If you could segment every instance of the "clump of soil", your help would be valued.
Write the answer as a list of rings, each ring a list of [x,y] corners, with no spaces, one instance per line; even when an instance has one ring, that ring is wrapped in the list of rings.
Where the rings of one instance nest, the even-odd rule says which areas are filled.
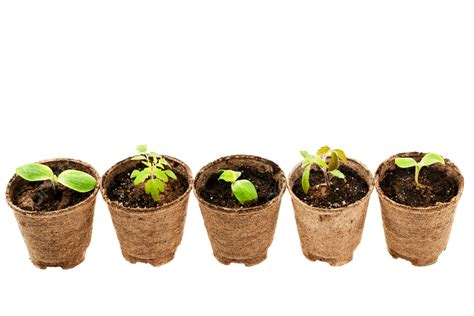
[[[272,172],[258,172],[255,168],[243,167],[236,170],[242,172],[239,180],[244,179],[249,180],[255,186],[258,196],[258,200],[241,205],[234,196],[231,189],[231,184],[222,180],[219,180],[220,173],[213,173],[206,182],[199,194],[204,200],[214,205],[230,208],[240,209],[262,205],[271,200],[279,194],[280,190],[278,183],[273,177]]]
[[[310,206],[329,209],[336,208],[345,207],[363,198],[367,193],[369,188],[365,180],[348,167],[342,166],[338,169],[345,175],[345,180],[334,177],[331,178],[329,189],[325,183],[324,175],[321,170],[312,170],[310,174],[310,188],[307,194],[305,194],[302,188],[301,181],[302,177],[300,176],[294,183],[292,190],[297,197]]]
[[[458,192],[458,186],[455,180],[447,175],[445,171],[434,168],[427,167],[421,169],[419,177],[420,186],[417,189],[414,177],[415,172],[414,168],[397,168],[387,171],[384,177],[380,183],[380,186],[386,196],[392,200],[401,204],[413,207],[425,207],[432,206],[439,202],[449,202]]]
[[[131,173],[134,169],[133,168],[125,172],[116,175],[111,182],[107,190],[107,194],[110,200],[117,202],[124,207],[133,208],[154,208],[171,202],[177,199],[187,191],[188,187],[188,182],[186,177],[175,171],[178,180],[176,180],[169,178],[168,183],[164,183],[165,187],[165,192],[161,193],[159,202],[155,202],[151,196],[145,192],[145,182],[139,185],[135,185],[130,177]]]

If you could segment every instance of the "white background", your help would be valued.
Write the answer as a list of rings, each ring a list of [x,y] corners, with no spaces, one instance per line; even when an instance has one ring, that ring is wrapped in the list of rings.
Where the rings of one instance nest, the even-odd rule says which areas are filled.
[[[284,196],[275,238],[266,261],[250,269],[240,265],[223,266],[214,259],[196,200],[191,196],[184,237],[173,262],[158,268],[143,264],[131,265],[122,258],[107,207],[98,195],[92,241],[84,263],[68,272],[55,268],[39,270],[30,261],[14,217],[3,198],[0,202],[0,315],[89,315],[93,313],[140,315],[165,314],[245,315],[294,314],[306,315],[365,314],[376,312],[387,315],[414,314],[472,314],[473,204],[471,180],[474,172],[472,157],[472,119],[467,110],[474,105],[474,7],[471,1],[296,1],[230,0],[157,1],[44,1],[0,0],[0,133],[2,154],[0,176],[2,191],[18,165],[47,158],[72,157],[91,163],[102,174],[117,161],[134,154],[135,144],[146,143],[158,152],[181,158],[196,173],[203,165],[223,155],[241,153],[255,154],[274,160],[288,173],[299,160],[299,149],[315,150],[323,144],[344,149],[349,156],[365,162],[373,172],[386,157],[401,151],[433,151],[451,159],[461,168],[466,180],[465,193],[460,202],[449,245],[434,266],[418,268],[405,261],[392,259],[386,251],[379,206],[375,192],[372,196],[362,241],[351,263],[337,268],[321,262],[309,262],[301,253],[289,195]]]

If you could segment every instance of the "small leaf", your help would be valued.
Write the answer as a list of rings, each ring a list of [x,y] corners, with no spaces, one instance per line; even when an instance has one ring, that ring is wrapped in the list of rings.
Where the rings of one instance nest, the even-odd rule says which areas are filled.
[[[175,174],[172,170],[168,169],[164,171],[166,172],[165,173],[171,178],[176,180],[177,178]]]
[[[158,162],[161,164],[166,165],[170,166],[169,165],[169,164],[166,160],[165,158],[161,157],[160,157]]]
[[[152,157],[154,157],[158,158],[158,154],[157,153],[152,151],[153,152],[151,152],[148,154]]]
[[[337,170],[332,170],[331,173],[333,176],[341,179],[345,179],[345,175],[339,170],[335,169]]]
[[[137,155],[133,157],[132,156],[131,160],[146,160],[147,158],[145,156],[141,155]]]
[[[301,156],[305,158],[306,159],[308,159],[310,155],[309,154],[307,151],[300,151]]]
[[[335,149],[331,151],[335,153],[336,153],[336,154],[340,160],[345,161],[347,161],[347,158],[345,154],[342,150],[338,149]]]
[[[232,191],[234,195],[241,204],[244,204],[251,201],[257,200],[258,197],[257,192],[254,186],[250,181],[246,180],[239,180],[231,184]]]
[[[161,169],[164,169],[164,165],[160,163],[157,163],[156,166]]]
[[[151,163],[147,162],[149,161],[145,161],[141,163],[148,167],[151,167]]]
[[[147,145],[145,144],[141,144],[143,145],[138,145],[136,148],[136,149],[139,153],[143,154],[147,152]]]
[[[36,163],[30,163],[32,164],[27,164],[17,168],[16,172],[19,176],[28,181],[39,181],[52,180],[56,178],[52,170],[47,166],[42,164]]]
[[[130,176],[131,179],[136,178],[140,172],[139,170],[133,170],[133,171]]]
[[[416,160],[412,158],[397,158],[395,159],[395,163],[398,167],[402,168],[406,168],[415,167],[417,164]]]
[[[314,162],[321,167],[326,168],[328,167],[327,163],[319,157],[317,156],[315,156]]]
[[[425,155],[420,162],[421,167],[428,166],[433,165],[431,164],[439,163],[444,165],[445,163],[444,159],[438,154],[434,153],[429,153]]]
[[[145,186],[145,190],[149,192],[146,193],[150,194],[155,202],[159,201],[159,197],[160,193],[159,185],[162,183],[157,179],[151,179],[153,180],[148,180]]]
[[[168,177],[167,175],[163,170],[159,169],[155,169],[154,173],[155,177],[165,182],[168,182]]]
[[[240,176],[241,176],[241,172],[237,171],[229,170],[224,170],[218,179],[226,181],[226,182],[235,183]]]
[[[330,151],[330,147],[328,146],[324,146],[322,147],[317,151],[317,155],[321,157],[325,155]]]
[[[141,170],[137,176],[135,177],[134,184],[137,185],[138,185],[144,182],[150,175],[150,168],[146,168],[142,170]]]
[[[339,168],[339,160],[338,156],[335,152],[331,152],[330,164],[329,162],[328,166],[328,170],[331,171],[335,170]]]
[[[145,191],[148,195],[149,194],[151,193],[152,181],[153,180],[148,180],[145,185]]]
[[[71,189],[83,193],[88,192],[94,189],[96,185],[96,181],[94,177],[84,172],[76,170],[67,170],[63,172],[58,176],[58,182]]]
[[[302,177],[302,188],[305,194],[307,193],[310,187],[310,183],[309,181],[311,168],[312,167],[308,166],[304,169]]]

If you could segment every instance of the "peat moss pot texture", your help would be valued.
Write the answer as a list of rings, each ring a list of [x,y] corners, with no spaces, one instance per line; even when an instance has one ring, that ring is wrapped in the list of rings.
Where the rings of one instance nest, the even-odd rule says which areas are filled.
[[[145,193],[144,184],[135,185],[130,177],[133,170],[142,168],[140,161],[131,160],[132,157],[122,160],[110,168],[103,176],[101,186],[101,192],[108,206],[124,258],[131,263],[141,262],[157,266],[162,265],[172,260],[182,239],[189,197],[192,187],[192,174],[188,166],[183,162],[175,158],[163,155],[178,179],[171,179],[165,184],[166,190],[160,194],[160,200],[156,203],[150,194]]]
[[[447,246],[448,241],[458,202],[463,192],[464,180],[460,170],[449,160],[445,158],[445,165],[437,164],[422,168],[419,176],[421,187],[417,189],[414,179],[414,168],[402,169],[396,166],[395,159],[399,157],[410,157],[418,161],[426,154],[417,152],[409,152],[395,155],[384,161],[378,168],[376,172],[376,188],[380,202],[385,235],[388,251],[395,258],[402,258],[409,261],[414,265],[423,266],[434,264],[441,253]]]
[[[95,188],[88,193],[79,193],[59,184],[54,190],[51,181],[37,182],[29,182],[15,174],[9,182],[6,193],[6,201],[13,210],[32,262],[38,268],[59,267],[66,269],[71,268],[81,263],[85,258],[85,254],[91,240],[93,219],[96,198],[99,188],[100,177],[94,168],[88,164],[78,160],[62,158],[42,161],[40,163],[46,165],[52,169],[54,173],[58,174],[65,170],[73,169],[85,172],[94,177],[96,181]]]
[[[310,188],[307,194],[303,193],[301,181],[304,169],[300,162],[293,169],[288,178],[288,187],[294,209],[296,222],[302,250],[305,257],[312,261],[320,260],[335,266],[343,265],[351,261],[355,250],[360,242],[364,226],[370,195],[373,189],[373,177],[367,167],[354,159],[349,159],[341,163],[340,170],[344,174],[346,179],[332,178],[330,189],[324,186],[324,175],[322,171],[313,167],[310,174]]]
[[[270,160],[250,155],[234,155],[220,158],[203,167],[197,175],[194,182],[195,194],[198,200],[201,211],[214,255],[218,261],[224,264],[237,263],[242,263],[248,266],[257,264],[266,259],[268,249],[272,243],[279,212],[282,196],[285,190],[285,176],[280,167]],[[239,179],[251,181],[257,190],[258,199],[242,205],[233,194],[229,183],[218,179],[222,170],[232,170],[242,172]]]

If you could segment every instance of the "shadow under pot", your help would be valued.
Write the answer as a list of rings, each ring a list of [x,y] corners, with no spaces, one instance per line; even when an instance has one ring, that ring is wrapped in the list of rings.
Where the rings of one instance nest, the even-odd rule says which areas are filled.
[[[341,162],[340,171],[344,174],[346,179],[332,178],[329,187],[325,184],[323,171],[312,167],[310,174],[310,188],[306,194],[302,188],[302,177],[304,169],[301,163],[297,164],[291,172],[288,178],[288,186],[294,209],[296,222],[302,250],[305,257],[312,261],[318,260],[326,262],[333,266],[343,265],[351,261],[355,250],[360,243],[363,231],[370,195],[373,189],[373,177],[367,167],[355,160],[349,159],[345,162]]]
[[[414,181],[415,167],[403,169],[396,166],[395,159],[399,157],[414,158],[418,163],[425,154],[416,152],[409,152],[395,155],[384,161],[378,168],[376,172],[376,187],[381,207],[385,237],[389,253],[395,258],[400,258],[410,261],[413,265],[422,266],[434,264],[442,251],[446,249],[457,205],[463,191],[464,181],[459,169],[449,160],[445,158],[445,165],[435,164],[422,168],[419,175],[419,188]]]
[[[157,266],[167,263],[173,259],[177,248],[181,243],[187,210],[188,201],[192,186],[192,175],[190,169],[184,162],[169,156],[163,156],[178,179],[169,178],[164,191],[160,195],[159,201],[155,202],[151,196],[145,192],[145,182],[136,186],[130,176],[134,169],[144,169],[140,161],[135,161],[130,158],[124,159],[113,166],[102,176],[101,191],[110,213],[120,245],[123,257],[131,263],[141,262]]]
[[[256,265],[266,259],[267,251],[273,240],[282,196],[285,190],[285,176],[280,167],[270,160],[250,155],[233,155],[220,158],[210,163],[202,168],[195,178],[194,187],[214,255],[218,261],[224,264],[237,263],[242,263],[248,266]],[[219,179],[222,170],[233,170],[241,173],[239,180],[249,180],[254,186],[257,193],[257,199],[244,204],[240,203],[234,195],[230,183]]]
[[[72,268],[84,261],[86,252],[91,240],[94,210],[96,198],[99,188],[100,177],[94,168],[88,164],[78,160],[62,158],[42,161],[38,163],[49,166],[56,176],[66,170],[73,169],[85,172],[94,177],[96,181],[95,188],[87,193],[79,193],[59,184],[54,188],[51,181],[31,182],[27,181],[15,174],[11,179],[7,187],[6,196],[7,202],[13,211],[29,253],[30,259],[35,266],[44,269],[48,267],[60,267],[64,269]]]

